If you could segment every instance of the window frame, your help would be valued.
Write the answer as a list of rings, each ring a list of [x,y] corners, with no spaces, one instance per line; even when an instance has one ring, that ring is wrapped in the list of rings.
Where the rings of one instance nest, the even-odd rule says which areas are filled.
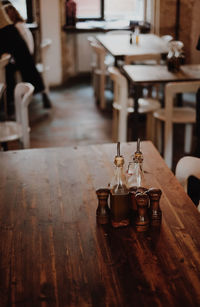
[[[77,18],[77,21],[91,21],[89,20],[93,21],[92,20],[96,21],[94,20],[99,21],[105,21],[105,16],[104,12],[105,4],[105,0],[99,0],[100,2],[100,17],[98,18],[91,17],[85,18]],[[148,0],[143,0],[144,2],[144,16],[146,16],[146,1]],[[146,19],[146,17],[143,18]]]
[[[32,23],[34,22],[33,13],[33,5],[32,0],[26,0],[27,17],[27,18],[26,22],[28,23]]]
[[[105,20],[104,13],[104,1],[106,0],[99,0],[100,2],[100,17],[96,18],[92,17],[84,18],[77,18],[77,21],[88,21],[92,20],[96,21],[94,20],[99,21],[103,21]]]

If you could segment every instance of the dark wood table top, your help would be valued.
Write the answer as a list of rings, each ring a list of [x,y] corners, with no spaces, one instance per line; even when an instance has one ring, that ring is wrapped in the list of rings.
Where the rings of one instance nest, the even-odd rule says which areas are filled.
[[[178,81],[189,81],[200,80],[200,65],[196,64],[190,64],[186,65],[182,65],[180,68],[180,71],[176,73],[169,72],[166,65],[125,65],[123,66],[123,70],[130,81],[131,81],[138,84],[141,83],[164,83]]]
[[[116,144],[110,144],[72,148],[36,149],[6,152],[0,152],[0,298],[0,306],[141,306],[200,306],[200,215],[195,207],[161,157],[151,142],[142,142],[141,146],[144,156],[144,167],[147,184],[160,188],[163,193],[160,201],[163,217],[160,229],[152,228],[144,233],[137,233],[133,227],[114,229],[110,226],[97,226],[96,221],[97,199],[95,189],[106,186],[113,174],[113,159],[116,152]],[[127,162],[136,148],[136,143],[123,143],[120,150]]]
[[[97,35],[97,39],[112,56],[117,57],[125,56],[130,55],[139,55],[154,54],[158,54],[167,53],[169,49],[166,42],[158,36],[154,34],[140,34],[139,37],[139,43],[138,45],[134,44],[130,44],[130,38],[129,34],[123,34],[119,35],[115,34],[114,35],[110,34],[105,34],[101,35]]]

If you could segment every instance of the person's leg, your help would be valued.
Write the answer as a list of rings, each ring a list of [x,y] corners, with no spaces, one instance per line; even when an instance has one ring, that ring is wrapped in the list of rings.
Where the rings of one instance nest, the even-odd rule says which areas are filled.
[[[7,110],[7,115],[10,116],[14,115],[15,114],[14,99],[14,89],[16,84],[15,75],[16,71],[16,67],[14,63],[9,63],[6,67],[6,92]]]

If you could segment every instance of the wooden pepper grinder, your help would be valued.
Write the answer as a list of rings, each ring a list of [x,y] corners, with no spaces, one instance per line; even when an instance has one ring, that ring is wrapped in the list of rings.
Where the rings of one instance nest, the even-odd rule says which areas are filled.
[[[136,229],[138,232],[142,232],[148,230],[149,226],[148,208],[149,196],[145,193],[137,193],[135,197],[137,204],[137,217],[135,222],[136,228]]]
[[[96,193],[98,198],[98,206],[96,211],[96,215],[97,223],[100,224],[105,224],[109,223],[110,215],[110,210],[108,206],[108,199],[110,192],[110,190],[105,188],[101,188],[97,190],[96,189]]]
[[[147,193],[149,195],[150,201],[150,215],[151,225],[155,226],[160,225],[162,217],[162,214],[159,203],[162,192],[160,189],[154,188],[150,188]]]
[[[131,208],[131,220],[135,220],[135,219],[137,215],[137,204],[135,196],[136,197],[137,190],[137,186],[132,186],[134,187],[129,188],[129,192],[131,203],[130,210]]]

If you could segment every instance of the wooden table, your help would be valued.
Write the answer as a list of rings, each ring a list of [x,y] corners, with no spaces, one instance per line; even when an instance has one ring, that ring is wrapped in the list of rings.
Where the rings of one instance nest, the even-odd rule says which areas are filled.
[[[167,66],[163,65],[123,65],[123,72],[126,76],[130,82],[130,83],[134,85],[134,92],[133,96],[134,100],[134,108],[135,114],[133,114],[134,127],[134,131],[137,132],[138,123],[138,99],[141,97],[142,87],[147,85],[164,84],[164,85],[169,82],[190,81],[200,80],[200,65],[194,64],[190,64],[186,65],[182,65],[179,72],[173,73],[168,71]],[[134,140],[138,139],[137,133],[134,133]],[[200,125],[200,121],[196,124]],[[199,137],[200,139],[200,134]]]
[[[155,148],[150,142],[142,142],[141,147],[144,154],[144,167],[146,179],[148,184],[162,189],[161,206],[163,217],[160,229],[152,228],[145,233],[137,233],[132,226],[120,229],[114,229],[108,225],[103,227],[96,224],[96,212],[97,204],[96,189],[107,185],[113,173],[113,159],[116,152],[116,144],[109,144],[84,147],[22,150],[12,152],[0,152],[0,273],[0,306],[96,306],[200,306],[200,215],[197,210]],[[123,143],[121,151],[127,162],[136,148],[136,143]]]
[[[124,58],[126,56],[130,55],[134,55],[139,56],[137,55],[159,54],[165,54],[167,53],[169,49],[166,42],[158,36],[154,34],[140,34],[139,37],[139,43],[138,45],[134,44],[130,44],[130,36],[127,34],[117,35],[106,34],[102,35],[97,35],[97,39],[104,47],[115,59],[115,60],[117,64],[118,59]]]

